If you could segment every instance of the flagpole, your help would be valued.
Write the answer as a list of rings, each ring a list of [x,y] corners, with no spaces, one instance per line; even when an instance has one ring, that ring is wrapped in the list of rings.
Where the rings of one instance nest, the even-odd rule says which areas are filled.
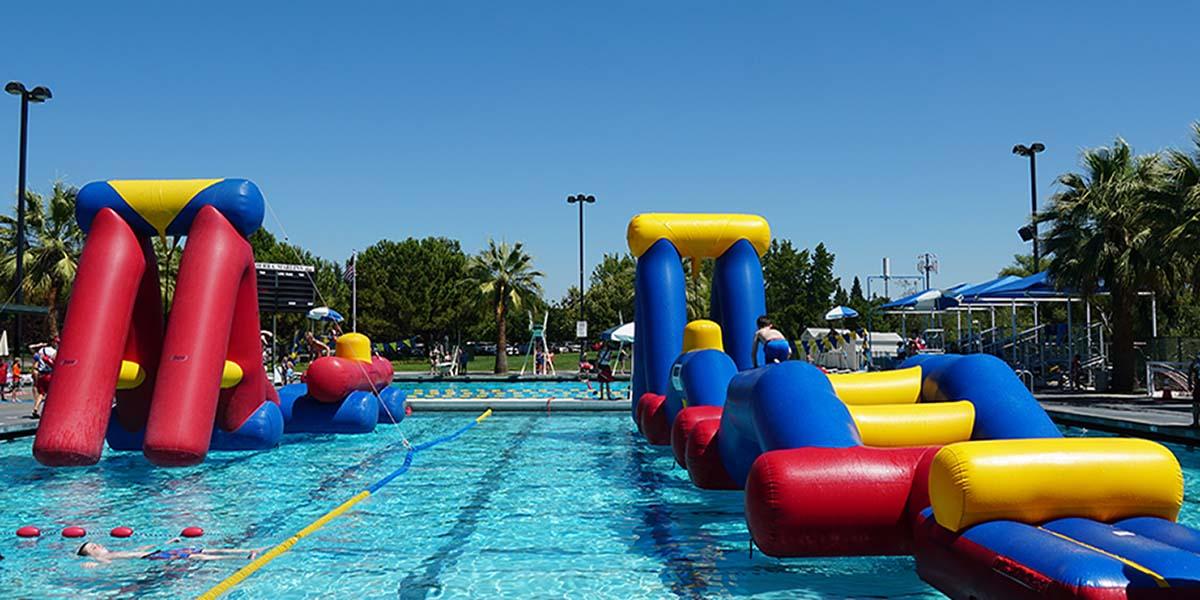
[[[357,253],[355,250],[352,254],[352,331],[357,332]]]

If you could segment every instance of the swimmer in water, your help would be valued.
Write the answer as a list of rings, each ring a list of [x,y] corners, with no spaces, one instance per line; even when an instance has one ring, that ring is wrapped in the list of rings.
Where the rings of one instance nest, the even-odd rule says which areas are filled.
[[[85,564],[85,566],[93,566],[110,563],[115,560],[130,559],[163,560],[223,560],[243,558],[253,560],[263,548],[249,549],[208,549],[195,547],[159,549],[152,545],[143,546],[131,551],[113,551],[96,542],[85,542],[76,550],[78,556],[91,558],[98,562]],[[167,543],[180,543],[181,538],[174,538]]]

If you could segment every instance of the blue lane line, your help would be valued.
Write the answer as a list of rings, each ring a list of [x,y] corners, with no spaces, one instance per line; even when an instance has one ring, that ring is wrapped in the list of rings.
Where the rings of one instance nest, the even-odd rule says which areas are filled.
[[[478,424],[478,420],[472,422],[453,433],[436,439],[413,446],[407,451],[402,465],[390,474],[376,482],[367,488],[367,491],[373,494],[396,478],[404,474],[410,468],[417,453],[434,447],[440,444],[454,440],[461,436]]]

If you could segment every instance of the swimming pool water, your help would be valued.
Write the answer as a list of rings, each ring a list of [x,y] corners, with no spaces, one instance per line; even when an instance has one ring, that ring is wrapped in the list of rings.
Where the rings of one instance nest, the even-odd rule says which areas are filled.
[[[749,553],[740,492],[704,492],[693,487],[666,450],[645,445],[626,414],[602,415],[499,413],[459,439],[419,454],[410,472],[300,543],[235,589],[227,598],[357,597],[362,598],[504,597],[519,598],[834,598],[855,597],[934,598],[941,596],[917,578],[908,557],[782,560]],[[200,594],[245,562],[125,561],[89,570],[73,553],[80,542],[57,537],[62,525],[83,525],[95,540],[119,550],[163,541],[189,524],[206,528],[203,544],[213,547],[273,546],[402,463],[401,433],[418,443],[456,430],[473,418],[465,414],[415,414],[397,427],[362,436],[288,436],[283,446],[272,451],[216,454],[202,466],[173,470],[153,468],[139,455],[109,453],[93,468],[56,470],[38,466],[30,456],[30,438],[0,444],[0,466],[8,484],[0,493],[0,554],[0,589],[6,597],[186,597]],[[1200,461],[1193,453],[1173,447],[1185,467],[1189,487],[1182,521],[1197,526]],[[19,541],[11,532],[25,524],[38,524],[45,532],[39,541]],[[106,532],[117,524],[134,527],[138,533],[129,541],[110,540]]]
[[[479,399],[508,398],[531,399],[562,398],[595,399],[599,394],[599,384],[595,381],[588,383],[577,381],[517,381],[466,382],[446,381],[424,382],[401,382],[392,384],[404,390],[409,398],[423,399],[452,398],[472,398]],[[610,387],[614,397],[626,398],[629,382],[613,382]]]

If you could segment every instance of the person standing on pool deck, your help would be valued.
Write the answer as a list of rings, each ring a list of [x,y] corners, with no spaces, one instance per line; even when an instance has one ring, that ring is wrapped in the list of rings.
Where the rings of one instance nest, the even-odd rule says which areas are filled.
[[[754,368],[759,366],[757,353],[760,345],[764,348],[767,363],[782,362],[790,358],[791,350],[784,335],[779,330],[775,328],[771,320],[764,314],[757,319],[757,325],[758,329],[755,333],[751,353]]]
[[[45,345],[34,354],[35,371],[34,390],[35,401],[32,413],[32,418],[40,418],[41,409],[48,392],[51,383],[57,351],[56,347],[60,340],[56,336],[51,343]]]

